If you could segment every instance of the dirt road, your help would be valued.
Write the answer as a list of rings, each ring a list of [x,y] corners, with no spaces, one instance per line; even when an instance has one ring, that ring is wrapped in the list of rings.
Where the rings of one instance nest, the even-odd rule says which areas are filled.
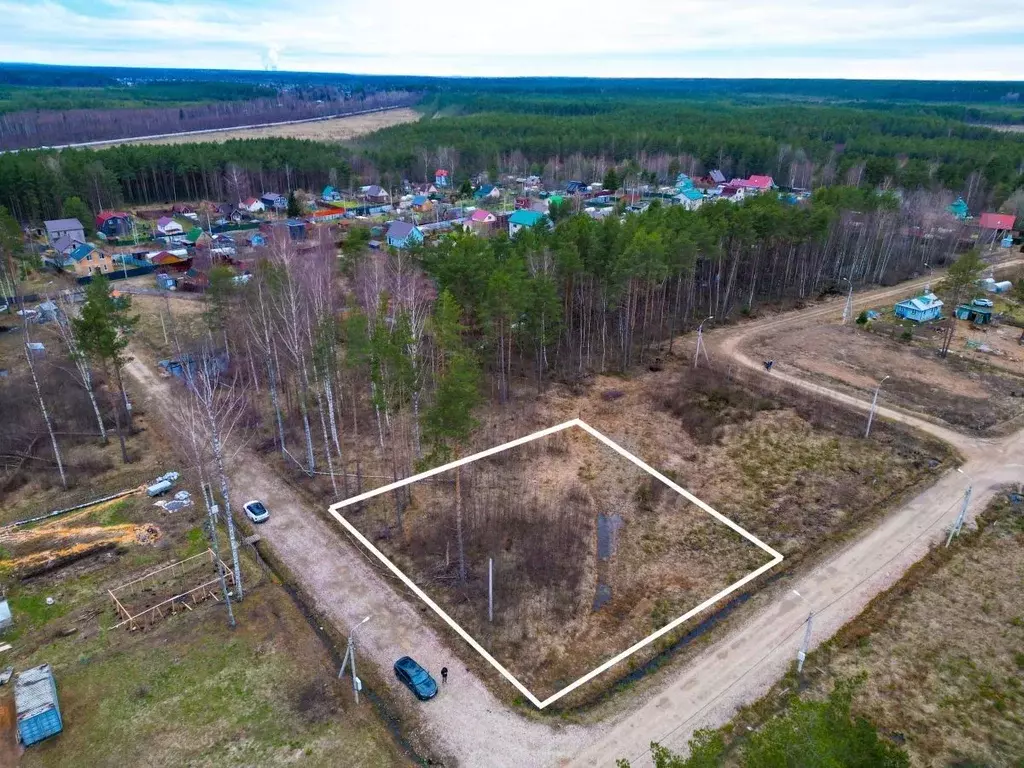
[[[795,657],[809,611],[814,611],[812,647],[816,647],[858,614],[877,593],[889,587],[943,535],[959,509],[967,484],[973,485],[969,517],[984,508],[999,485],[1024,480],[1024,431],[1001,440],[966,437],[940,424],[882,406],[877,415],[902,422],[952,443],[966,459],[961,472],[949,471],[938,483],[886,517],[879,525],[791,584],[803,597],[789,593],[779,603],[759,613],[721,638],[639,707],[609,727],[572,761],[575,766],[610,766],[616,757],[627,757],[635,767],[651,765],[648,746],[651,741],[682,751],[696,729],[723,726],[738,707],[758,699],[782,676]],[[867,412],[871,403],[800,379],[777,362],[771,374],[740,351],[744,341],[770,327],[800,325],[841,318],[844,299],[806,310],[785,314],[775,319],[705,334],[714,356],[727,357],[763,375],[774,377]],[[907,295],[928,281],[922,280],[869,292],[856,296],[856,307],[872,306],[882,299]]]
[[[232,474],[236,495],[266,500],[273,517],[259,532],[318,602],[318,607],[342,630],[369,615],[372,620],[359,630],[359,652],[387,675],[394,659],[409,652],[434,672],[446,664],[452,671],[439,699],[415,707],[426,739],[448,766],[613,766],[617,758],[628,757],[635,766],[650,766],[648,746],[653,740],[675,749],[683,748],[694,729],[725,724],[737,707],[757,699],[780,677],[794,657],[809,609],[814,609],[814,647],[856,616],[874,595],[891,585],[940,535],[953,518],[968,481],[973,484],[971,512],[982,509],[998,485],[1024,477],[1024,454],[1024,432],[999,441],[970,438],[917,416],[880,407],[879,414],[914,426],[953,443],[965,457],[964,474],[952,472],[791,585],[804,597],[788,596],[726,632],[685,669],[665,674],[663,682],[632,702],[623,701],[624,714],[596,726],[552,726],[528,721],[502,706],[478,679],[456,665],[445,644],[456,639],[439,637],[356,546],[338,546],[339,534],[310,509],[253,454],[241,455]],[[843,300],[765,321],[706,334],[713,352],[763,373],[762,366],[739,352],[741,341],[771,325],[815,322],[841,315]],[[133,360],[128,369],[155,406],[173,417],[172,383],[158,377],[143,364]],[[802,381],[782,367],[771,375],[866,411],[870,403]],[[907,293],[926,282],[922,280],[859,295],[858,306]],[[408,694],[395,689],[399,701]]]

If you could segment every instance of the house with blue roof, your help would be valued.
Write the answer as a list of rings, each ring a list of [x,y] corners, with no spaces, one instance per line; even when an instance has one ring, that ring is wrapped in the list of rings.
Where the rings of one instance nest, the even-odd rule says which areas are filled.
[[[542,220],[547,221],[547,217],[543,213],[530,210],[517,210],[509,217],[508,221],[509,233],[510,237],[514,236],[521,230],[525,228],[530,228],[538,224]]]
[[[423,234],[419,227],[408,222],[398,221],[392,221],[388,228],[386,237],[388,245],[398,249],[404,249],[412,247],[423,242]]]
[[[940,319],[943,302],[933,293],[927,292],[919,296],[899,302],[895,306],[894,310],[896,317],[920,323]]]
[[[485,184],[474,191],[474,198],[478,200],[487,199],[496,199],[500,198],[501,193],[499,188],[491,184]]]
[[[704,200],[704,196],[702,192],[692,186],[678,190],[677,194],[673,197],[673,201],[678,204],[689,210],[695,210],[701,206]]]
[[[969,217],[969,209],[967,204],[962,197],[958,197],[954,202],[947,207],[947,211],[959,220],[966,221]]]
[[[341,195],[333,186],[329,185],[323,189],[321,199],[327,202],[341,201]]]

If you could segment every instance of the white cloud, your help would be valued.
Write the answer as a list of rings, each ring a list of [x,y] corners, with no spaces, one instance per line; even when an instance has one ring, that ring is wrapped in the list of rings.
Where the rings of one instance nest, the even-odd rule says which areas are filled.
[[[0,18],[5,18],[5,59],[48,63],[253,68],[443,75],[523,75],[813,77],[1023,79],[1024,46],[1010,44],[1011,37],[1024,35],[1024,19],[1017,0],[984,0],[973,5],[945,0],[638,0],[628,4],[610,0],[589,0],[585,5],[547,0],[521,0],[515,5],[464,8],[388,0],[312,4],[293,0],[264,3],[128,0],[99,0],[88,13],[76,11],[55,0],[29,4],[0,0]],[[55,47],[54,29],[65,30]]]

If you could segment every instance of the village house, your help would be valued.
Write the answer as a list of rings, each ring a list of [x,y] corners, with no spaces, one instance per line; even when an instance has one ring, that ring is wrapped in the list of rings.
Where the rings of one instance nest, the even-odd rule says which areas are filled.
[[[699,190],[691,186],[681,190],[673,198],[674,202],[682,206],[688,210],[696,210],[703,204],[704,198],[703,193]]]
[[[184,232],[183,226],[173,219],[165,216],[159,219],[157,223],[157,232],[161,235],[168,237],[182,235]]]
[[[360,194],[367,203],[381,205],[391,202],[391,195],[379,185],[369,185],[360,188]]]
[[[427,195],[415,195],[411,201],[411,205],[414,210],[418,212],[427,212],[433,209],[433,204]]]
[[[708,185],[715,186],[720,186],[725,184],[727,180],[722,171],[717,169],[712,169],[707,175],[704,180]]]
[[[482,209],[477,209],[462,221],[464,230],[481,234],[487,233],[493,229],[497,221],[497,217],[489,211]]]
[[[110,255],[90,244],[82,244],[69,255],[69,260],[77,277],[88,277],[98,270],[102,273],[108,273],[115,267]]]
[[[204,247],[209,245],[211,241],[211,236],[199,227],[194,227],[186,234],[185,239],[188,245],[195,247]]]
[[[287,209],[287,198],[275,192],[261,194],[260,200],[263,204],[265,210],[271,210],[279,211]]]
[[[933,293],[927,292],[919,296],[899,302],[895,306],[894,310],[896,317],[920,323],[938,319],[941,317],[941,310],[944,303]]]
[[[48,244],[54,247],[60,238],[65,237],[72,241],[80,243],[86,242],[84,228],[80,221],[76,218],[69,219],[47,220],[44,223]]]
[[[238,207],[241,209],[250,213],[257,213],[264,212],[266,208],[263,202],[259,199],[253,197],[241,202]]]
[[[389,246],[400,249],[405,249],[423,242],[423,234],[419,227],[411,223],[400,221],[394,221],[390,223],[387,232],[386,239]]]
[[[439,188],[449,187],[449,172],[445,169],[437,169],[435,172],[435,179],[434,184]]]
[[[336,202],[342,200],[341,195],[334,186],[328,185],[322,191],[321,199],[325,202]]]
[[[1011,214],[987,213],[982,213],[978,222],[981,233],[981,237],[984,242],[992,242],[1002,237],[1011,236],[1015,223],[1015,216]]]
[[[517,210],[508,219],[509,236],[513,237],[520,231],[525,228],[531,228],[543,220],[547,220],[547,217],[542,213],[536,211],[526,210]]]
[[[96,216],[96,230],[108,237],[123,237],[131,234],[132,228],[132,223],[131,216],[127,212],[115,211],[104,211]]]
[[[479,200],[495,200],[501,198],[501,192],[499,188],[491,184],[484,184],[474,192],[474,199]]]

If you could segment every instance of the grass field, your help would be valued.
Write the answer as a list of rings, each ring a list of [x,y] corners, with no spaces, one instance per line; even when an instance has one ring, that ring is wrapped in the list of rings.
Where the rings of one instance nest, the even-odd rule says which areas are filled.
[[[305,139],[320,141],[347,141],[383,128],[419,120],[423,115],[409,107],[387,111],[302,123],[246,129],[229,129],[222,131],[149,139],[106,142],[95,146],[102,148],[128,144],[181,144],[207,142],[222,142],[234,139],[246,139],[275,137]]]
[[[866,676],[854,699],[853,713],[871,719],[882,733],[907,749],[913,766],[1020,766],[1024,764],[1024,610],[1019,596],[1024,575],[1024,503],[1011,504],[1003,491],[979,518],[976,529],[965,530],[949,549],[939,546],[903,576],[892,588],[876,597],[866,610],[808,658],[802,685],[793,670],[765,699],[745,710],[725,729],[734,752],[743,742],[743,735],[780,711],[799,689],[802,696],[822,697],[837,680]]]

